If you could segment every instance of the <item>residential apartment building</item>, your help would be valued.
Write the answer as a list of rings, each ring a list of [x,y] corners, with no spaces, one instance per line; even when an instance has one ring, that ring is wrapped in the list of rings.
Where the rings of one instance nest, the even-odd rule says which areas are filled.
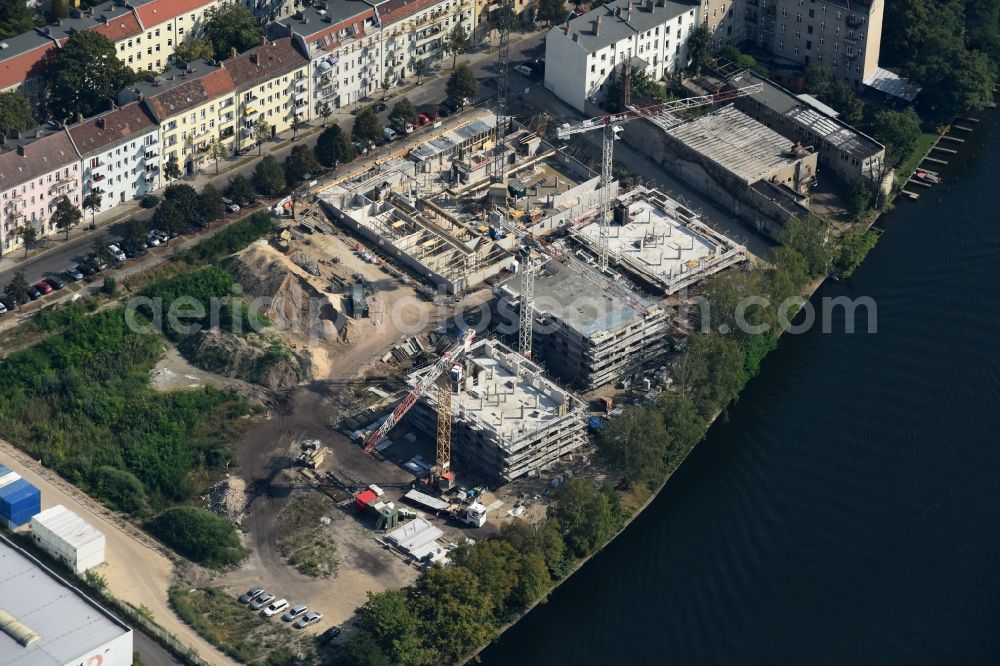
[[[81,157],[82,193],[84,197],[94,191],[99,191],[103,197],[98,213],[130,200],[142,197],[160,187],[159,150],[159,128],[143,104],[136,101],[71,126],[67,129],[75,148]]]
[[[499,0],[474,0],[473,7],[474,12],[473,23],[474,27],[470,34],[470,42],[472,46],[477,46],[491,39],[497,27],[499,18],[499,10],[504,4]],[[524,25],[530,24],[534,18],[537,7],[537,2],[530,0],[512,0],[512,8],[514,12],[514,23]]]
[[[171,159],[176,159],[183,173],[195,173],[209,164],[208,149],[213,139],[219,140],[230,154],[238,147],[236,127],[239,120],[235,97],[235,85],[228,71],[213,61],[202,60],[190,64],[185,68],[172,67],[161,76],[141,82],[119,94],[119,104],[124,105],[140,100],[159,125],[160,165],[161,171]],[[167,185],[165,177],[159,185]]]
[[[18,248],[23,243],[16,230],[27,225],[33,226],[39,236],[46,236],[57,230],[51,220],[57,201],[63,195],[79,207],[82,200],[82,190],[80,157],[65,128],[46,125],[28,133],[12,132],[11,137],[3,139],[0,149],[0,248],[5,253]]]
[[[546,36],[546,58],[545,87],[579,111],[585,111],[586,102],[599,102],[603,94],[601,90],[616,69],[621,70],[627,58],[631,61],[632,71],[644,70],[654,81],[667,77],[687,64],[687,38],[698,22],[698,5],[670,0],[614,0],[568,20],[565,24],[553,27]]]
[[[859,87],[874,76],[878,67],[885,0],[704,0],[702,15],[713,34],[713,48],[750,43],[770,51],[781,60],[800,66],[819,64],[829,67],[837,77],[854,87]]]
[[[376,5],[377,17],[382,26],[381,34],[383,62],[382,77],[394,83],[417,75],[422,67],[427,71],[439,64],[446,55],[446,38],[455,25],[462,25],[468,35],[473,31],[474,0],[386,0]]]
[[[304,9],[285,19],[267,26],[270,38],[291,37],[298,45],[300,50],[309,55],[309,106],[312,117],[317,117],[324,102],[332,108],[346,108],[372,95],[381,87],[381,32],[374,5],[352,0],[332,0]]]
[[[303,121],[309,120],[309,60],[290,37],[262,43],[263,44],[220,64],[231,78],[234,86],[239,122],[238,145],[245,147],[256,143],[253,137],[253,126],[261,117],[266,120],[272,137],[292,128],[296,117]]]
[[[23,34],[0,41],[0,91],[18,90],[37,106],[42,103],[40,78],[54,60],[53,55],[74,33],[92,31],[102,34],[114,44],[121,61],[138,71],[161,71],[178,43],[199,31],[208,10],[222,4],[225,0],[116,0],[84,9],[72,9],[68,18]]]

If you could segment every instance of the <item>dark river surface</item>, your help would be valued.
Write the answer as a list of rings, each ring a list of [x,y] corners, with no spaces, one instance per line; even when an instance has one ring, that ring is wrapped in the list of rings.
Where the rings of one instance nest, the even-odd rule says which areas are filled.
[[[924,193],[919,202],[901,201],[880,223],[887,232],[851,281],[826,284],[815,297],[872,296],[878,305],[878,334],[846,334],[837,320],[833,332],[786,336],[724,421],[720,420],[647,510],[625,532],[481,656],[487,666],[549,664],[664,664],[927,665],[1000,663],[1000,187],[1000,130],[995,115],[977,124],[958,161],[943,169],[947,184]]]

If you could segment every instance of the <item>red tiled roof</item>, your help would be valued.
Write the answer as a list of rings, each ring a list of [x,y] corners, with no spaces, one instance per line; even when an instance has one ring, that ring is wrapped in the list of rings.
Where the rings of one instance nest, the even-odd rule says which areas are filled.
[[[57,48],[52,43],[48,43],[9,59],[0,61],[0,89],[4,89],[18,85],[26,79],[40,76],[46,68],[46,64]]]
[[[154,120],[145,112],[142,104],[137,101],[69,127],[69,132],[79,152],[84,156],[128,140],[137,135],[145,134],[155,128]]]
[[[147,28],[157,25],[210,3],[213,0],[154,0],[138,7],[137,11],[143,26]]]
[[[154,113],[161,122],[166,118],[195,107],[211,99],[233,90],[234,84],[227,71],[220,69],[208,73],[200,77],[164,91],[159,94],[151,94],[147,100]]]
[[[109,19],[108,23],[96,26],[93,30],[104,36],[114,43],[124,38],[132,37],[143,33],[143,29],[134,13],[128,13],[115,18]]]
[[[404,19],[418,12],[426,9],[440,2],[440,0],[388,0],[377,5],[380,17],[383,25],[387,25]]]

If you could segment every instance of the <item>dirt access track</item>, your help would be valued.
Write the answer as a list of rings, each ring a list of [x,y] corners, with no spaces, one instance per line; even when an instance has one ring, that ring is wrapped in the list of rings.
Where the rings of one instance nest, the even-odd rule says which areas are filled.
[[[107,579],[108,590],[113,596],[136,607],[143,605],[151,611],[154,621],[185,645],[194,648],[200,657],[211,664],[237,664],[233,660],[218,651],[175,615],[168,605],[167,592],[173,580],[174,566],[158,544],[134,526],[119,517],[58,476],[55,472],[44,468],[8,442],[0,439],[0,461],[41,490],[42,509],[62,504],[103,533],[106,539],[106,562],[93,570]]]

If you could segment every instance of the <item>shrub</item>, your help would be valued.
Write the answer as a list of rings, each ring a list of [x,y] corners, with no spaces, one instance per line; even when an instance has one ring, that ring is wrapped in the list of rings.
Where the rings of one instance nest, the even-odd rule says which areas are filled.
[[[177,257],[189,265],[211,263],[227,255],[240,251],[255,241],[273,232],[275,228],[273,221],[269,214],[262,212],[257,212],[232,224],[222,231],[201,241],[190,249],[184,252],[178,253]]]
[[[105,277],[103,282],[102,291],[108,295],[114,296],[117,290],[117,282],[115,278],[110,276]]]
[[[140,203],[141,207],[148,209],[154,208],[158,205],[160,201],[159,197],[155,195],[150,194],[143,197]]]
[[[146,491],[142,482],[130,472],[105,465],[97,468],[92,482],[97,491],[98,495],[102,497],[117,509],[133,514],[138,513],[143,509],[146,499]]]
[[[247,555],[242,545],[233,523],[226,519],[196,507],[183,506],[169,509],[158,516],[148,524],[148,530],[180,554],[198,563],[219,567],[236,565]]]

